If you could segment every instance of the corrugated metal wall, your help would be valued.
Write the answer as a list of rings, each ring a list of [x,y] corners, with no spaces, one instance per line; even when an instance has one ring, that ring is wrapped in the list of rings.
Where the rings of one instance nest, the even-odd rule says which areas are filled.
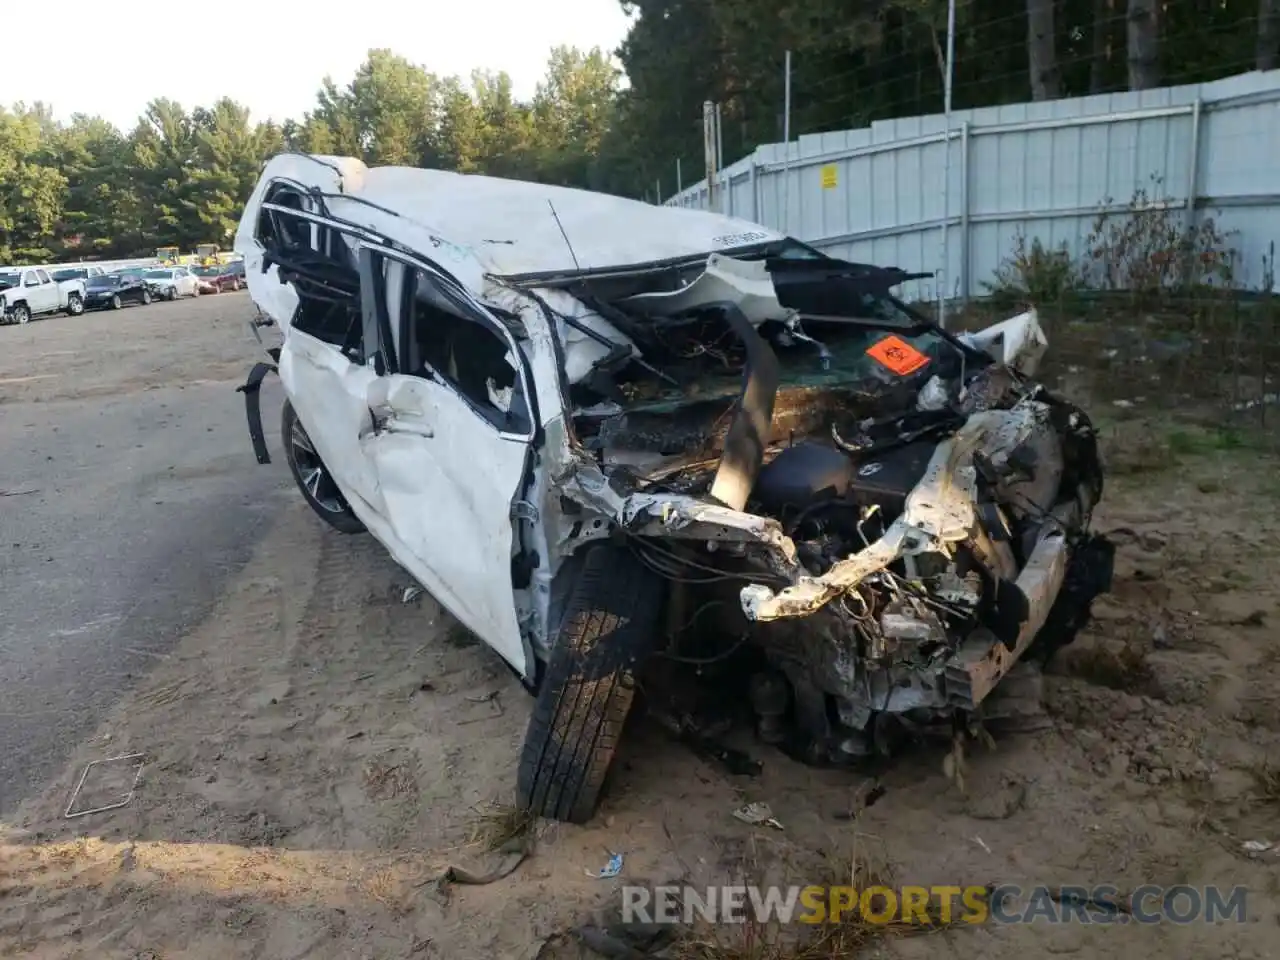
[[[1265,257],[1280,238],[1280,70],[1249,73],[1207,84],[952,112],[949,157],[946,120],[942,114],[880,122],[863,129],[803,136],[791,144],[767,144],[719,174],[717,205],[723,212],[785,231],[841,258],[934,272],[938,279],[903,290],[908,297],[934,299],[938,282],[947,298],[982,295],[998,264],[1010,255],[1018,232],[1054,247],[1064,242],[1077,254],[1100,208],[1123,209],[1141,188],[1196,217],[1212,216],[1238,253],[1237,274],[1249,288],[1263,284]],[[707,208],[706,180],[667,200],[668,205]]]

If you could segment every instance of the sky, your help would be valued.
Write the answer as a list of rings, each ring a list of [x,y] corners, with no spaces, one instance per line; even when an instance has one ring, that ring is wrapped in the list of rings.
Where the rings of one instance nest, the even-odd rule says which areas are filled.
[[[101,115],[127,132],[150,100],[164,95],[189,109],[226,95],[250,107],[254,120],[297,118],[313,107],[316,91],[326,73],[344,87],[371,48],[386,47],[437,74],[468,76],[473,69],[505,70],[512,77],[517,97],[528,98],[543,75],[550,48],[559,44],[615,50],[629,25],[618,0],[353,0],[257,0],[173,5],[135,0],[50,0],[40,5],[40,20],[57,34],[57,55],[51,57],[45,43],[8,43],[0,76],[0,103],[44,101],[62,121],[76,112]],[[75,30],[58,28],[57,24],[75,24]]]

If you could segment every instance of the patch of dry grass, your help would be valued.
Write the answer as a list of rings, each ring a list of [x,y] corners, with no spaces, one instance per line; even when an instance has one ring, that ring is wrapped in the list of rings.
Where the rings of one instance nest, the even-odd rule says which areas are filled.
[[[417,783],[407,763],[390,763],[380,758],[372,761],[363,769],[362,781],[367,796],[374,800],[388,800],[416,794]]]
[[[470,825],[468,842],[489,851],[497,851],[516,839],[526,836],[533,828],[536,822],[536,817],[528,811],[511,804],[492,802],[479,810]]]
[[[782,924],[778,920],[755,917],[748,906],[743,924],[696,924],[679,937],[669,953],[673,960],[825,960],[856,957],[875,944],[891,938],[939,933],[956,925],[966,925],[959,912],[932,902],[925,906],[922,915],[904,917],[901,904],[888,898],[896,896],[897,882],[879,838],[855,830],[849,834],[849,859],[826,858],[814,885],[822,887],[854,887],[857,903],[849,903],[834,920],[825,909],[819,922]],[[746,885],[766,886],[757,863],[743,863]]]

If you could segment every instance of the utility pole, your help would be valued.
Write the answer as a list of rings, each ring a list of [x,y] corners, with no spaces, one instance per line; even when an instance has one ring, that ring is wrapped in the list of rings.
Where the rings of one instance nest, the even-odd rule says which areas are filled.
[[[944,171],[942,197],[941,245],[941,268],[935,283],[937,295],[937,317],[939,326],[946,328],[945,285],[950,282],[949,271],[949,235],[952,120],[952,93],[953,85],[956,0],[948,0],[947,43],[944,82],[944,117],[945,129],[944,152]]]
[[[717,111],[716,104],[711,101],[705,101],[703,106],[704,148],[705,169],[708,194],[708,210],[717,210],[717,187],[718,159],[716,121]]]

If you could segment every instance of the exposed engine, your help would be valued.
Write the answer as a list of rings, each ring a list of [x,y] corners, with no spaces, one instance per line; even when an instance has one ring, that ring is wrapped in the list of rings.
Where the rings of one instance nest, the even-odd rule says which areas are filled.
[[[902,550],[833,597],[793,616],[744,618],[736,602],[737,580],[718,584],[691,568],[664,566],[676,589],[719,598],[716,633],[726,638],[749,635],[769,666],[754,673],[748,685],[762,736],[782,742],[793,754],[810,763],[839,763],[891,750],[902,736],[981,710],[981,703],[1037,636],[1046,644],[1062,643],[1084,622],[1092,597],[1110,586],[1110,545],[1084,534],[1102,485],[1094,432],[1083,411],[993,365],[969,380],[962,399],[936,410],[843,425],[837,416],[829,429],[775,449],[756,477],[745,510],[778,520],[809,577],[822,578],[893,541],[896,525],[927,490],[955,498],[951,508],[973,510],[962,532]],[[955,474],[972,484],[965,492],[936,468],[942,460],[952,463],[966,436],[982,439]],[[732,564],[753,568],[751,551],[736,559],[722,553],[717,570]]]
[[[1034,600],[1018,584],[1018,577],[1045,536],[1084,529],[1101,484],[1091,429],[1080,411],[1034,389],[1035,397],[1003,397],[1033,425],[997,462],[975,454],[976,526],[950,549],[910,552],[870,575],[845,594],[804,617],[759,624],[761,647],[777,672],[758,674],[752,685],[753,702],[766,728],[781,704],[778,691],[786,691],[786,709],[799,722],[791,725],[794,749],[813,762],[830,762],[890,749],[897,736],[961,710],[973,710],[988,690],[975,690],[971,674],[959,663],[967,646],[985,656],[993,643],[1020,654],[1019,639]],[[831,444],[808,440],[782,450],[762,470],[752,494],[752,508],[781,520],[805,568],[815,577],[884,538],[925,476],[944,440],[964,419],[942,424],[934,437],[885,443],[867,442],[860,452],[836,433]],[[1063,579],[1109,564],[1109,551],[1096,545],[1075,554]]]
[[[979,712],[988,695],[1036,639],[1060,643],[1084,622],[1093,595],[1109,587],[1110,547],[1085,533],[1103,486],[1094,432],[1085,414],[1028,379],[1045,341],[1031,314],[1005,324],[1011,342],[974,349],[921,320],[886,292],[899,276],[856,264],[732,261],[713,257],[701,277],[650,293],[623,286],[608,300],[584,285],[571,291],[630,334],[657,368],[622,361],[581,382],[577,433],[617,490],[689,495],[777,523],[795,559],[784,562],[765,544],[690,535],[634,538],[633,547],[650,567],[671,582],[673,658],[708,666],[748,645],[764,658],[748,684],[760,731],[808,762],[836,763],[890,749],[898,735]]]

